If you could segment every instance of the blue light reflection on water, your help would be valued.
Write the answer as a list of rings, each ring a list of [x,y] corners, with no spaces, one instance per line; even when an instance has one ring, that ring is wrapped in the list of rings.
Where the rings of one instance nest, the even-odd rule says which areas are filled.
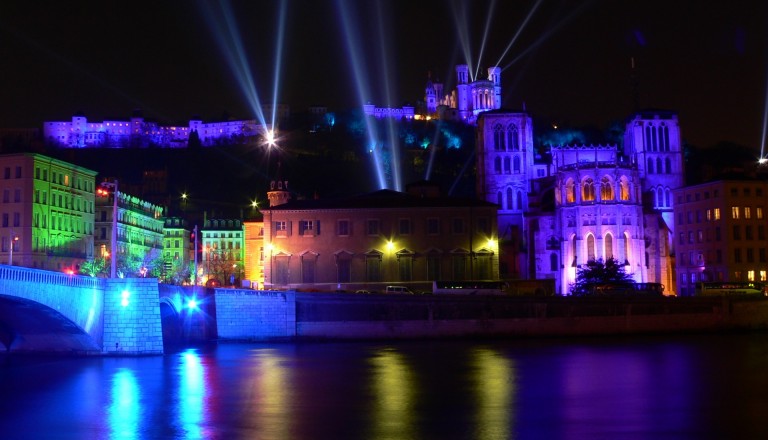
[[[138,431],[142,422],[141,394],[134,374],[132,370],[124,368],[120,368],[114,374],[112,379],[111,402],[108,411],[108,416],[110,431],[109,438],[122,439],[133,439],[138,438]]]
[[[559,439],[625,438],[637,439],[768,438],[768,426],[761,422],[768,409],[768,334],[708,335],[585,340],[469,341],[358,342],[279,344],[224,344],[212,349],[187,350],[162,357],[86,359],[0,358],[0,430],[5,438],[258,438],[269,439],[386,438]]]
[[[181,358],[181,367],[179,371],[179,424],[183,429],[186,438],[203,438],[201,424],[204,420],[206,391],[205,372],[199,354],[194,350],[188,350],[180,354]]]

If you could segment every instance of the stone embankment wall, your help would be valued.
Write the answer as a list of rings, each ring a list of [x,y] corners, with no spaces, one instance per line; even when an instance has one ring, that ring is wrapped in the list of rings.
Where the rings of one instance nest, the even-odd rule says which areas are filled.
[[[270,339],[274,338],[321,339],[391,339],[487,336],[559,336],[691,331],[714,331],[768,328],[768,301],[759,298],[603,298],[536,297],[403,295],[367,295],[244,291],[229,289],[216,289],[216,304],[219,339]]]
[[[290,291],[260,291],[245,289],[215,289],[215,309],[218,338],[223,339],[235,339],[239,340],[254,339],[268,339],[291,338],[295,336],[295,293]]]

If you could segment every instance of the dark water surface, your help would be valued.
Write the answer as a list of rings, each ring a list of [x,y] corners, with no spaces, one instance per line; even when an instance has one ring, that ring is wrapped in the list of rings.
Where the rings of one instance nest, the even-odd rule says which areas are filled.
[[[0,439],[162,439],[166,438],[273,439],[768,439],[768,333],[753,334],[660,336],[622,338],[483,341],[351,342],[224,344],[208,348],[191,349],[156,357],[126,358],[82,358],[0,357]]]

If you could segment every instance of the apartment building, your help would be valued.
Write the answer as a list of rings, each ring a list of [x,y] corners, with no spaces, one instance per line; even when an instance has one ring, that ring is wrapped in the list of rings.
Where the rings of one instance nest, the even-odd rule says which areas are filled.
[[[768,182],[753,180],[721,180],[678,189],[673,192],[676,203],[674,207],[676,235],[675,239],[678,285],[681,295],[688,296],[695,294],[696,283],[711,281],[768,281],[768,243],[766,213],[768,206]]]
[[[0,156],[0,230],[0,263],[50,270],[77,271],[82,263],[94,257],[94,199],[96,172],[64,161],[33,153],[21,153]]]

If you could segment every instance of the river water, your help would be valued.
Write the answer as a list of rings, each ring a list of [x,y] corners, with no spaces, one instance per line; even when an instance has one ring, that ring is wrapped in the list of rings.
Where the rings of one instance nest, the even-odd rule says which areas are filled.
[[[340,342],[224,344],[209,347],[184,349],[163,356],[130,358],[84,358],[0,357],[0,438],[11,439],[585,439],[768,439],[768,333],[743,334],[469,341]]]

